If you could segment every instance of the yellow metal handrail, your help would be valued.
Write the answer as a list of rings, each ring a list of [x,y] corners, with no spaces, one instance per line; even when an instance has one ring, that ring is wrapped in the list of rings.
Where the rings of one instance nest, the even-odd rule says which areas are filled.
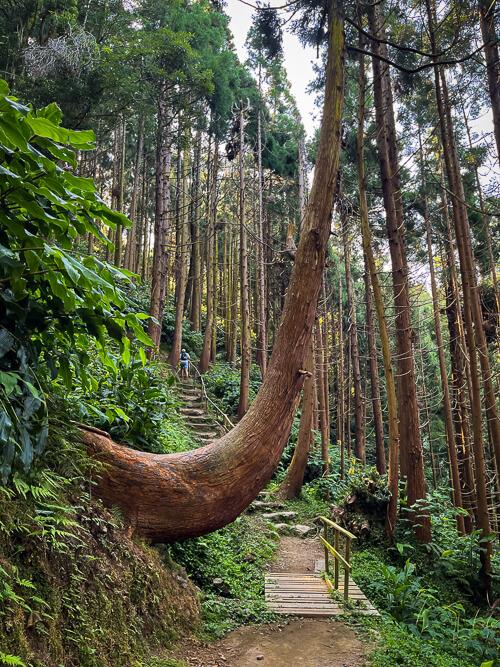
[[[349,561],[350,555],[351,540],[356,539],[356,536],[324,516],[319,517],[323,524],[324,537],[320,535],[320,539],[324,546],[325,562],[325,579],[327,584],[331,590],[339,590],[339,576],[340,564],[342,564],[344,571],[344,599],[348,601],[349,593],[349,582],[350,572],[352,568]],[[329,557],[330,553],[334,558],[334,583],[332,583],[329,577]],[[340,538],[341,534],[345,539],[344,557],[340,553]],[[331,530],[333,533],[333,546],[329,540],[329,534]]]

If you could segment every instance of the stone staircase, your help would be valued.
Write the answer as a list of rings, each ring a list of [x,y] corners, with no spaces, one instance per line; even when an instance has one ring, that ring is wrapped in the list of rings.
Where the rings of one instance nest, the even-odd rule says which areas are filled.
[[[179,384],[182,405],[180,410],[192,432],[192,433],[201,446],[207,444],[212,440],[221,436],[221,427],[211,416],[208,412],[200,389],[191,381],[185,380]]]

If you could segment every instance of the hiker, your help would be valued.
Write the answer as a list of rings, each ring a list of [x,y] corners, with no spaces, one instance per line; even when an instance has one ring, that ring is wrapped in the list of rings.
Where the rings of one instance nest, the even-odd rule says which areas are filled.
[[[181,379],[187,379],[189,376],[190,356],[185,349],[182,349],[180,355]]]

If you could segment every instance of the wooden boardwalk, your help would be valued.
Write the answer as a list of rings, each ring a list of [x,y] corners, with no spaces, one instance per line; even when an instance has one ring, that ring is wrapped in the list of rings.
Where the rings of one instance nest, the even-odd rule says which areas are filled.
[[[330,617],[345,614],[346,610],[342,603],[332,598],[326,583],[318,573],[278,572],[266,574],[265,583],[265,596],[269,609],[279,614],[309,617]],[[356,584],[351,580],[349,587],[349,599],[356,605],[355,610],[359,613],[366,615],[380,615]],[[343,595],[343,585],[341,582],[339,590],[340,595]]]

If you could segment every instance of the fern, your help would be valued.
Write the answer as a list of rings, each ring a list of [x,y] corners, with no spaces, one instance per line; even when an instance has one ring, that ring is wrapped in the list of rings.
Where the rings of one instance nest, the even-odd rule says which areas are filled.
[[[12,655],[5,654],[0,651],[0,663],[4,665],[14,665],[20,667],[26,667],[26,665],[19,657]]]

